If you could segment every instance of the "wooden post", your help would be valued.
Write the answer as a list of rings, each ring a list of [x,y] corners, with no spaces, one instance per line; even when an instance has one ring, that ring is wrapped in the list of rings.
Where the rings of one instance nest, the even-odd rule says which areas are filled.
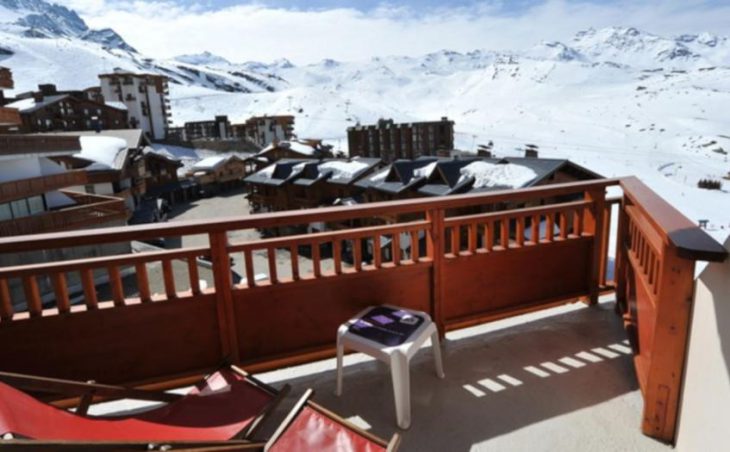
[[[669,246],[664,249],[656,309],[656,319],[654,335],[651,345],[651,365],[648,372],[644,396],[644,410],[641,430],[647,435],[672,443],[675,437],[680,395],[690,324],[694,282],[694,261],[680,258],[673,247]]]
[[[431,316],[437,327],[442,338],[445,336],[445,320],[443,317],[443,286],[442,277],[443,271],[442,266],[444,262],[444,211],[439,209],[437,210],[429,210],[426,214],[426,218],[430,223],[430,234],[431,238],[429,250],[432,254],[432,285]]]
[[[599,288],[601,278],[600,273],[603,266],[601,262],[606,260],[607,251],[603,246],[604,225],[603,218],[605,207],[605,189],[598,191],[589,191],[585,192],[585,199],[592,202],[589,208],[585,209],[584,229],[593,236],[593,245],[592,249],[588,285],[588,304],[593,305],[598,304]]]
[[[626,212],[625,209],[627,200],[624,196],[619,205],[617,214],[618,216],[618,224],[615,253],[614,282],[616,289],[616,308],[617,314],[624,314],[628,312],[627,293],[626,254],[626,241],[628,237]]]
[[[235,363],[240,362],[235,319],[235,311],[233,305],[232,282],[229,254],[227,248],[228,244],[227,233],[223,232],[210,232],[209,238],[214,280],[222,358]],[[253,280],[248,280],[249,288]]]

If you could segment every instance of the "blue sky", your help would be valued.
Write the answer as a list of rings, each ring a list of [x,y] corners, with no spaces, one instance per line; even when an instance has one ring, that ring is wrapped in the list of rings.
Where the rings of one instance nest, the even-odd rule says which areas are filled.
[[[164,57],[209,51],[236,62],[256,60],[268,62],[284,57],[298,64],[316,62],[325,58],[340,60],[361,60],[383,55],[417,55],[443,49],[466,51],[477,49],[500,50],[524,50],[545,40],[567,42],[580,30],[613,26],[630,26],[663,36],[707,32],[727,35],[730,31],[730,1],[704,0],[489,0],[485,1],[459,0],[452,1],[418,0],[382,2],[374,0],[258,0],[254,2],[227,0],[63,0],[62,3],[75,8],[90,25],[97,28],[111,27],[121,34],[132,46],[151,56]]]

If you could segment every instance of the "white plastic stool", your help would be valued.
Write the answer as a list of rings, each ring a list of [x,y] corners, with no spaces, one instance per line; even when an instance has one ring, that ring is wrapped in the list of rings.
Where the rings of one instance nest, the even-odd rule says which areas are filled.
[[[394,346],[389,346],[354,333],[349,328],[359,321],[371,311],[380,306],[372,306],[362,311],[356,316],[340,326],[337,335],[337,372],[336,395],[340,396],[342,392],[343,357],[345,348],[361,352],[380,360],[390,365],[393,385],[397,422],[398,426],[403,429],[409,429],[411,421],[409,364],[411,359],[430,336],[434,355],[436,375],[440,378],[445,378],[443,367],[438,330],[428,314],[424,312],[405,309],[388,305],[381,306],[423,318],[423,322],[412,332],[408,336],[402,344]]]

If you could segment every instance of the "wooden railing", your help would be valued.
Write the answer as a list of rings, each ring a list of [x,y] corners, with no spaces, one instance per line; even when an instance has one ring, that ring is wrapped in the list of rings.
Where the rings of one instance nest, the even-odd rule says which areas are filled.
[[[22,122],[20,114],[18,110],[16,109],[4,107],[0,107],[0,126],[19,126]]]
[[[36,234],[47,232],[88,228],[119,220],[126,220],[128,213],[126,206],[123,200],[111,197],[78,193],[67,191],[61,191],[76,201],[76,206],[63,208],[38,214],[0,222],[0,236],[5,237],[31,233]]]
[[[22,153],[68,152],[77,152],[81,150],[80,142],[78,136],[49,136],[27,135],[0,135],[0,155],[10,155]]]
[[[86,170],[74,170],[57,174],[17,180],[0,183],[0,203],[41,194],[51,191],[78,185],[84,185],[87,183]]]
[[[635,355],[634,359],[639,383],[645,400],[642,427],[645,434],[670,442],[675,438],[678,407],[692,310],[695,260],[723,261],[726,257],[726,250],[637,179],[628,177],[621,182],[625,195],[621,204],[616,257],[617,301]]]
[[[634,179],[569,183],[511,191],[260,214],[244,217],[95,230],[95,234],[79,231],[0,239],[0,253],[36,252],[137,240],[206,235],[207,245],[126,255],[0,268],[0,343],[14,345],[0,348],[0,362],[10,371],[123,383],[158,381],[203,372],[226,360],[261,370],[332,355],[335,332],[340,323],[368,305],[388,303],[430,312],[441,332],[577,300],[595,303],[601,290],[611,289],[607,276],[611,209],[620,210],[616,278],[624,308],[631,298],[623,293],[632,280],[628,271],[636,266],[657,288],[652,288],[652,304],[670,309],[637,313],[642,323],[664,324],[661,316],[677,307],[671,302],[693,281],[681,259],[694,259],[697,246],[682,240],[688,236],[663,227],[667,215]],[[652,343],[643,349],[640,341],[636,370],[649,369],[641,387],[650,389],[666,364],[655,354],[647,360],[640,357],[656,346]],[[310,234],[280,235],[314,222],[349,226],[343,229]],[[50,281],[58,297],[51,308],[41,305],[37,288],[38,280]],[[73,305],[66,291],[69,274],[80,274],[84,297]],[[19,313],[7,286],[21,281],[28,309]],[[108,273],[108,297],[101,300],[93,277],[100,272]],[[212,263],[212,281],[202,286],[198,261],[201,257]],[[257,229],[279,237],[241,241],[235,238]],[[620,185],[625,189],[623,198],[606,200],[606,187]],[[658,400],[646,389],[647,411]],[[623,240],[631,232],[640,230],[642,239]],[[665,438],[668,423],[660,432],[645,430],[651,435]],[[235,283],[230,260],[243,278]],[[647,228],[657,231],[663,241],[658,244]],[[675,267],[682,269],[681,282],[676,282]],[[714,257],[710,244],[703,257]],[[702,234],[689,223],[693,235]],[[131,281],[122,277],[132,271]],[[652,254],[647,246],[660,249]]]

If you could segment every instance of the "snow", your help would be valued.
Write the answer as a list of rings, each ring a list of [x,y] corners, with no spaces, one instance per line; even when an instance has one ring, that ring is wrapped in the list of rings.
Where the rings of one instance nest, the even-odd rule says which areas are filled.
[[[291,150],[304,155],[310,155],[308,156],[314,155],[316,149],[312,146],[307,144],[292,140],[284,143],[288,143],[288,145]]]
[[[107,106],[121,110],[127,110],[127,106],[123,102],[113,101],[106,101],[105,103]]]
[[[472,177],[475,179],[473,188],[502,187],[518,188],[523,186],[538,176],[531,168],[520,165],[511,163],[501,164],[494,164],[482,161],[475,161],[460,169],[460,182]]]
[[[167,158],[179,161],[184,165],[178,169],[178,175],[183,176],[194,169],[192,168],[196,163],[209,157],[220,157],[227,158],[234,156],[242,160],[251,156],[253,154],[242,152],[223,152],[205,149],[196,149],[179,146],[170,145],[158,143],[153,143],[151,147],[145,149],[145,152],[151,152],[159,154]]]
[[[548,42],[524,52],[479,50],[463,53],[446,50],[418,56],[386,56],[370,60],[296,66],[284,61],[271,64],[254,62],[211,67],[143,57],[74,38],[24,39],[10,26],[0,26],[0,43],[15,54],[0,57],[0,64],[13,69],[17,87],[10,95],[36,88],[37,83],[52,82],[64,90],[98,85],[97,74],[115,69],[169,74],[178,83],[170,83],[172,120],[176,124],[227,113],[234,123],[252,116],[289,112],[294,113],[298,135],[320,138],[347,153],[346,127],[374,123],[381,117],[403,122],[437,119],[444,115],[455,121],[455,145],[460,150],[475,151],[477,146],[493,140],[496,157],[522,156],[514,149],[530,142],[539,145],[541,157],[568,159],[607,177],[636,176],[692,220],[708,219],[710,232],[722,240],[730,230],[730,182],[723,179],[730,170],[730,129],[730,42],[727,37],[707,35],[660,36],[629,28],[613,27],[579,33],[572,39],[556,42],[553,36],[542,36]],[[216,153],[188,150],[175,154],[188,168],[196,161]],[[704,177],[724,181],[724,191],[701,190],[695,184]],[[387,177],[383,170],[370,178]],[[13,22],[0,14],[0,22]]]
[[[332,161],[328,161],[318,165],[318,168],[320,175],[326,172],[331,172],[330,180],[347,180],[351,179],[360,172],[369,167],[368,164],[354,160],[352,161]]]
[[[386,180],[391,168],[390,167],[386,167],[386,168],[378,172],[369,178],[367,179],[371,182],[376,183],[384,182]]]
[[[276,168],[276,164],[272,164],[264,168],[257,173],[257,175],[264,177],[269,179],[272,178]]]
[[[121,168],[126,157],[127,144],[125,140],[115,137],[93,136],[79,136],[82,151],[73,156],[92,161],[92,165],[85,168],[90,171],[100,171]]]
[[[192,168],[195,171],[212,171],[227,161],[229,157],[223,156],[215,156],[211,157],[208,157],[201,160],[194,164]]]
[[[35,99],[31,97],[10,103],[4,106],[7,108],[11,108],[16,109],[22,112],[23,111],[34,108],[36,104]]]
[[[424,166],[413,170],[413,174],[411,180],[422,177],[428,178],[433,172],[436,169],[438,161],[435,161]]]

